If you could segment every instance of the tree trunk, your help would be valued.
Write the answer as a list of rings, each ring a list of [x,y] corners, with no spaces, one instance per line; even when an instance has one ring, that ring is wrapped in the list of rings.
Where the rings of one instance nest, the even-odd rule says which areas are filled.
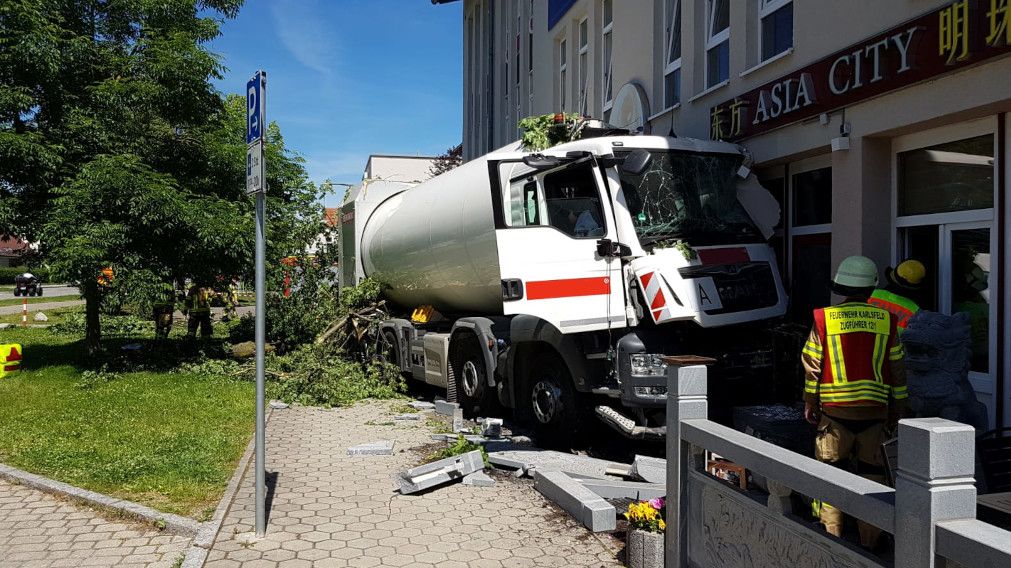
[[[101,299],[96,281],[84,282],[84,295],[86,303],[86,344],[89,354],[93,355],[101,350],[101,330],[99,312],[99,306]]]

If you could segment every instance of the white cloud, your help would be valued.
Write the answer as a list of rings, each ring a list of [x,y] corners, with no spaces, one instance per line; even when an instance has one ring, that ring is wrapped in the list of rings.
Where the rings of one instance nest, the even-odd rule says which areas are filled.
[[[326,25],[328,21],[316,0],[276,0],[272,5],[272,11],[276,24],[277,35],[285,47],[298,62],[326,77],[331,77],[340,51],[333,30]]]

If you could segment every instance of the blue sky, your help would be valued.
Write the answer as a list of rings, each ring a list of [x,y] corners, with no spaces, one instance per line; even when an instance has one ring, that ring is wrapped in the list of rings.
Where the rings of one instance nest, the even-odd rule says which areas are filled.
[[[436,6],[428,0],[247,0],[238,17],[223,24],[222,35],[211,43],[210,49],[220,55],[228,69],[216,88],[226,93],[244,93],[245,82],[260,67],[268,76],[267,117],[279,124],[288,146],[306,157],[309,174],[314,181],[359,182],[369,153],[384,153],[418,155],[436,155],[461,141],[462,101],[462,2]],[[328,197],[325,204],[333,205],[338,198]]]

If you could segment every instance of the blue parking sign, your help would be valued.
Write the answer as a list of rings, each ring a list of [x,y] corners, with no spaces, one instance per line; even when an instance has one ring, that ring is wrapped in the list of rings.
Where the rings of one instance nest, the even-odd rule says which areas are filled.
[[[247,83],[246,87],[247,105],[247,132],[246,139],[247,145],[263,138],[264,134],[263,122],[265,119],[265,73],[262,71],[257,71],[255,75]]]

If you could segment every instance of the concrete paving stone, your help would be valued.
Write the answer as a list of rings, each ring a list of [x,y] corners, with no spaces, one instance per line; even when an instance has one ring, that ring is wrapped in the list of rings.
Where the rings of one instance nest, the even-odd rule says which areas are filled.
[[[413,468],[420,460],[430,432],[424,427],[396,428],[365,424],[396,413],[389,410],[397,403],[369,402],[330,411],[295,406],[272,416],[268,433],[267,471],[277,473],[267,535],[281,546],[262,553],[262,559],[277,563],[277,568],[296,561],[309,562],[314,566],[434,566],[454,568],[461,566],[531,566],[533,561],[513,554],[530,543],[543,555],[551,554],[564,559],[580,549],[596,558],[601,553],[613,559],[622,544],[609,537],[591,538],[586,530],[566,517],[560,521],[558,511],[533,489],[529,480],[499,479],[494,487],[474,487],[461,484],[404,496],[390,491],[388,480],[397,473]],[[212,548],[212,553],[234,542],[236,531],[251,531],[254,516],[252,475],[246,474]],[[381,439],[392,440],[391,431],[396,431],[396,453],[380,460],[347,455],[347,448]],[[594,562],[593,566],[620,566],[615,562]],[[551,544],[551,536],[564,536],[559,545]],[[560,568],[570,563],[563,560],[551,568]],[[308,560],[322,553],[327,557]]]

